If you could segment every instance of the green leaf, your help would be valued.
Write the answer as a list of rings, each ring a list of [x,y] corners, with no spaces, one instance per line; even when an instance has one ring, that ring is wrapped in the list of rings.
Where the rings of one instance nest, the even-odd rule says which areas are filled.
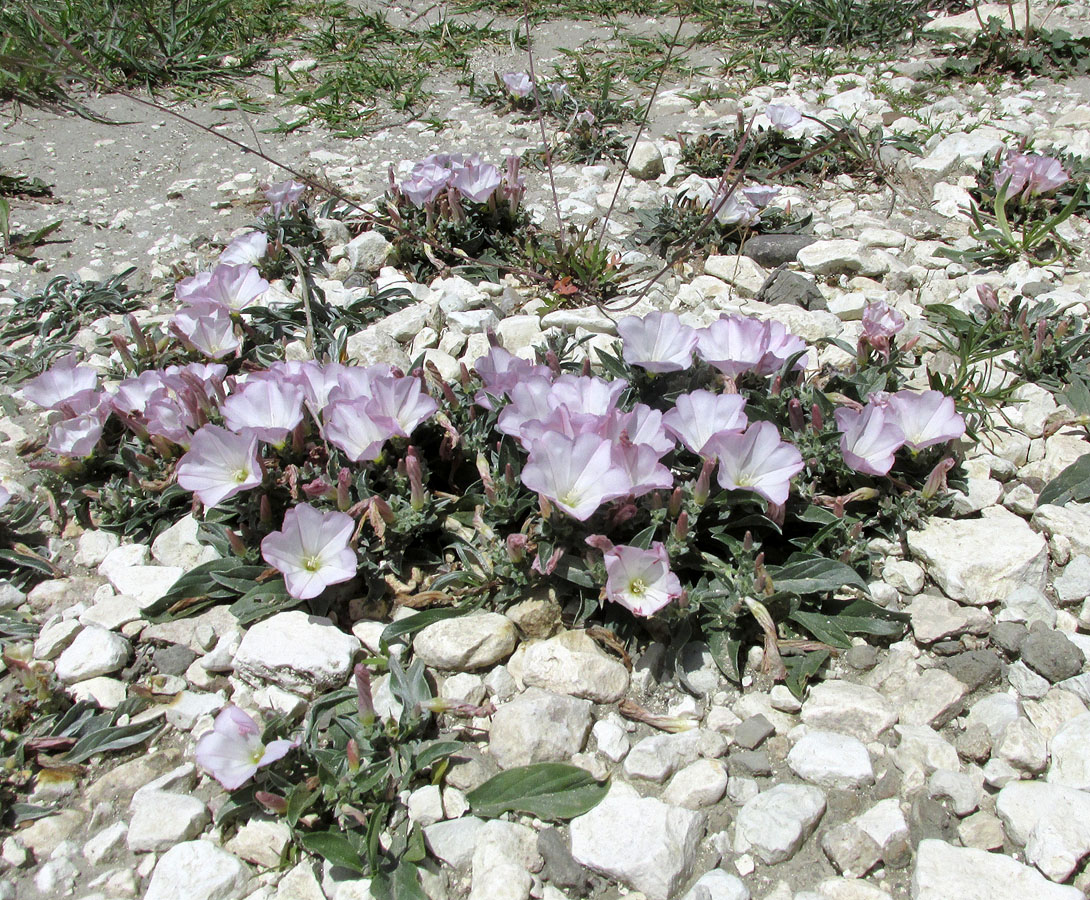
[[[845,586],[852,586],[866,591],[866,584],[858,573],[849,566],[837,560],[818,556],[793,559],[783,566],[776,567],[770,566],[768,572],[776,592],[800,595],[835,591]]]
[[[299,605],[302,601],[292,597],[288,593],[282,578],[278,578],[267,583],[254,585],[229,607],[229,611],[244,625]]]
[[[506,770],[490,779],[466,795],[475,814],[487,817],[496,817],[507,811],[521,812],[549,820],[568,819],[584,814],[600,802],[609,788],[607,784],[597,782],[586,770],[573,765],[558,763],[540,763]]]
[[[449,756],[459,752],[464,749],[464,744],[459,741],[445,741],[438,740],[422,745],[414,760],[415,767],[418,771],[428,768],[436,762]]]
[[[160,730],[162,724],[157,721],[102,728],[91,732],[78,740],[65,756],[63,761],[67,764],[81,763],[97,753],[127,748],[148,740]]]
[[[800,656],[793,656],[785,658],[784,662],[788,670],[786,685],[797,698],[801,697],[807,683],[817,672],[829,657],[829,652],[824,650],[810,652]]]
[[[372,880],[370,887],[371,894],[378,900],[428,900],[427,894],[423,890],[420,884],[417,866],[408,861],[402,860],[392,875],[383,872],[376,875]]]
[[[53,808],[48,808],[20,802],[13,802],[10,807],[9,810],[13,817],[12,825],[17,825],[25,821],[29,821],[54,815],[56,814],[57,810]]]
[[[212,560],[202,564],[184,574],[171,586],[170,590],[146,610],[145,616],[149,621],[156,622],[166,621],[192,614],[204,607],[195,603],[174,614],[167,612],[175,605],[184,600],[196,600],[212,597],[219,599],[227,599],[237,593],[215,581],[214,574],[228,574],[244,565],[238,559],[226,558]]]
[[[1085,454],[1063,470],[1060,474],[1045,485],[1038,498],[1038,507],[1049,504],[1062,506],[1072,499],[1079,503],[1090,498],[1090,454]]]
[[[385,628],[381,636],[381,642],[386,645],[399,637],[413,634],[426,626],[436,622],[466,614],[474,607],[470,605],[456,607],[438,608],[426,610],[392,623]]]
[[[308,851],[319,855],[334,865],[349,869],[359,873],[364,873],[366,869],[363,858],[348,838],[340,831],[306,833],[300,837],[300,844]]]
[[[741,641],[735,638],[731,638],[726,631],[711,631],[707,637],[710,651],[717,666],[727,679],[734,682],[739,682],[741,678],[740,657]]]

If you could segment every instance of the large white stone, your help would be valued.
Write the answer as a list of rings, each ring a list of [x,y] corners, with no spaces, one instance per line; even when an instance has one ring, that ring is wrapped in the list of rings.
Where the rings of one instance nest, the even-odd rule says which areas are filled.
[[[1073,554],[1090,554],[1090,504],[1069,502],[1063,506],[1059,506],[1048,504],[1040,506],[1034,513],[1031,520],[1033,524],[1046,533],[1065,537],[1070,541]]]
[[[869,754],[864,744],[856,738],[846,735],[815,730],[809,732],[800,739],[790,751],[787,758],[788,765],[799,777],[825,788],[857,788],[874,782],[874,773]]]
[[[767,271],[749,257],[737,255],[728,255],[724,256],[712,256],[707,259],[704,269],[706,274],[720,279],[727,284],[732,286],[734,295],[744,298],[755,297],[767,279],[768,275]]]
[[[808,785],[780,784],[748,800],[739,812],[735,823],[734,852],[739,853],[752,852],[769,865],[779,863],[791,858],[810,834],[824,813],[826,806],[825,794],[819,789]]]
[[[750,892],[743,882],[736,876],[720,868],[712,870],[703,875],[684,896],[681,900],[750,900]]]
[[[874,741],[897,722],[897,713],[889,701],[873,688],[844,681],[825,681],[811,687],[809,694],[803,705],[801,715],[802,721],[813,728],[847,734],[866,742]]]
[[[530,688],[512,701],[499,707],[494,715],[489,740],[489,752],[502,768],[510,768],[537,762],[569,760],[572,755],[582,750],[592,726],[591,705],[588,701],[535,688]]]
[[[528,646],[522,660],[522,679],[525,684],[602,703],[612,703],[623,697],[629,682],[628,671],[620,661],[607,655],[584,631],[568,631]]]
[[[1062,725],[1052,738],[1050,745],[1052,760],[1046,777],[1048,782],[1065,785],[1082,790],[1090,790],[1090,714],[1083,714]]]
[[[125,665],[131,655],[131,645],[125,638],[98,626],[92,625],[84,628],[61,654],[56,663],[55,674],[62,682],[70,684],[117,671]]]
[[[413,643],[414,654],[427,665],[442,670],[465,671],[492,665],[510,655],[517,643],[517,632],[513,623],[506,617],[497,613],[480,613],[438,621],[418,631]]]
[[[195,839],[208,823],[210,819],[206,805],[193,796],[167,792],[142,790],[135,795],[131,807],[131,815],[127,839],[128,848],[134,852],[147,852],[168,850],[181,842]]]
[[[151,546],[152,557],[163,567],[177,567],[187,571],[219,557],[219,553],[212,546],[200,544],[197,539],[199,524],[191,513],[157,536]]]
[[[573,819],[570,823],[572,854],[577,862],[643,893],[651,900],[669,900],[689,875],[695,861],[705,822],[704,814],[668,805],[654,798],[641,798],[633,788],[621,782],[615,782],[601,803],[584,815]]]
[[[1004,786],[996,799],[996,812],[1003,821],[1007,834],[1013,842],[1024,846],[1026,859],[1051,880],[1061,882],[1067,879],[1090,850],[1090,794],[1070,787],[1033,781],[1014,781]]]
[[[354,636],[344,633],[327,618],[309,615],[301,611],[289,611],[277,614],[251,627],[242,639],[233,661],[236,673],[246,678],[271,682],[291,691],[309,696],[340,686],[347,679],[355,655],[360,649],[360,643]]]
[[[943,841],[930,839],[919,842],[911,887],[913,900],[1024,900],[1086,900],[1077,888],[1052,884],[1032,868],[1004,855],[970,848],[957,848]]]
[[[909,549],[916,558],[924,563],[933,579],[948,597],[975,605],[986,605],[1000,600],[1008,594],[1013,584],[1030,584],[1042,590],[1047,585],[1048,545],[1022,518],[1001,507],[989,507],[983,511],[981,519],[931,519],[923,530],[909,532],[907,538]]]
[[[178,844],[168,850],[159,860],[152,875],[144,900],[235,900],[241,896],[248,877],[245,866],[233,855],[207,841],[198,840]]]
[[[136,565],[111,571],[107,576],[118,594],[127,595],[134,598],[142,609],[146,609],[166,594],[185,570],[177,566]]]

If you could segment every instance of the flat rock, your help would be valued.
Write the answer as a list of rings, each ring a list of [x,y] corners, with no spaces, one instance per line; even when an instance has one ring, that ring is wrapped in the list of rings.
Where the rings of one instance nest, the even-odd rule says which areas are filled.
[[[683,896],[682,900],[750,900],[750,892],[743,882],[736,876],[721,868],[711,870],[699,878],[688,892]]]
[[[734,849],[736,853],[752,852],[767,864],[775,864],[791,858],[810,834],[824,813],[826,806],[825,794],[816,787],[793,784],[779,784],[749,800],[738,813],[735,825]]]
[[[820,240],[799,249],[796,258],[804,270],[819,276],[843,274],[856,274],[862,272],[866,265],[865,255],[867,251],[860,242],[849,239],[837,239],[833,240]]]
[[[1090,790],[1090,753],[1086,752],[1090,744],[1090,714],[1083,714],[1065,723],[1057,730],[1050,743],[1051,761],[1046,778],[1049,783],[1064,785],[1082,790]]]
[[[192,796],[162,791],[139,791],[133,800],[127,840],[128,848],[134,852],[147,852],[168,850],[181,842],[192,840],[198,836],[211,819],[204,803]]]
[[[132,649],[128,639],[98,626],[93,625],[84,628],[61,654],[56,664],[55,674],[62,682],[69,684],[112,673],[122,668],[129,659]]]
[[[727,768],[718,760],[700,759],[683,768],[673,776],[662,794],[662,799],[669,804],[690,809],[698,809],[717,803],[725,793],[728,782]]]
[[[907,538],[909,549],[916,558],[924,563],[930,575],[948,597],[977,606],[993,603],[1005,597],[1013,584],[1028,584],[1043,590],[1047,582],[1048,546],[1044,539],[1030,528],[1025,520],[1001,507],[990,507],[984,510],[980,519],[931,519],[923,530],[909,532]]]
[[[801,716],[803,722],[815,729],[837,732],[850,735],[864,742],[874,741],[897,722],[897,713],[889,701],[873,688],[845,681],[827,681],[812,686],[809,695],[803,704]]]
[[[1069,502],[1062,506],[1047,504],[1038,507],[1031,519],[1032,524],[1049,535],[1061,535],[1070,541],[1073,553],[1090,555],[1090,504],[1084,503]]]
[[[773,269],[785,263],[794,262],[797,258],[799,251],[817,241],[813,236],[801,234],[754,234],[747,239],[742,248],[742,253],[767,269]]]
[[[943,841],[930,839],[919,842],[910,895],[915,900],[1024,900],[1031,897],[1035,900],[1084,900],[1083,892],[1073,887],[1052,884],[1035,870],[1007,856],[970,848],[957,848]]]
[[[136,565],[112,570],[107,576],[117,593],[133,597],[142,609],[146,609],[165,595],[186,570],[176,566]]]
[[[591,702],[535,688],[531,688],[510,702],[500,706],[494,715],[489,740],[489,752],[501,768],[510,768],[537,762],[569,760],[573,754],[580,752],[585,744],[592,725]]]
[[[198,840],[177,844],[165,852],[158,861],[143,900],[234,900],[242,896],[248,876],[245,866],[233,855],[207,841]]]
[[[976,633],[986,632],[991,623],[991,618],[987,611],[971,607],[964,607],[953,601],[941,596],[925,593],[915,597],[907,610],[911,618],[911,624],[914,636],[921,643],[930,644],[945,638],[958,636],[967,632]]]
[[[564,632],[546,640],[529,644],[522,659],[522,679],[525,684],[602,703],[612,703],[623,697],[629,682],[629,673],[620,661],[608,655],[582,630]]]
[[[157,536],[151,546],[151,555],[163,567],[177,567],[187,571],[220,556],[213,546],[199,544],[198,537],[199,523],[190,513]]]
[[[467,869],[472,862],[477,833],[485,823],[477,817],[466,816],[459,818],[438,822],[423,829],[425,841],[432,854],[455,869]]]
[[[1074,872],[1080,862],[1090,851],[1090,794],[1070,787],[1033,781],[1014,781],[1002,788],[996,799],[996,810],[1013,842],[1025,847],[1025,858],[1052,881],[1063,882]]]
[[[455,671],[473,670],[492,665],[506,658],[515,648],[518,640],[516,626],[506,617],[497,613],[481,613],[443,620],[427,626],[418,632],[413,642],[414,654],[427,665],[440,670]]]
[[[807,781],[826,788],[858,788],[874,782],[874,773],[869,754],[864,744],[856,738],[838,733],[813,730],[802,737],[787,755],[787,763],[795,774]]]
[[[581,864],[645,894],[648,900],[669,900],[688,877],[695,861],[705,822],[704,814],[669,805],[653,798],[642,798],[632,787],[616,781],[602,802],[587,813],[572,820],[570,824],[573,857]]]
[[[344,633],[327,618],[309,615],[301,611],[281,612],[252,626],[243,638],[233,660],[236,673],[248,679],[271,682],[289,690],[309,697],[343,684],[349,675],[355,655],[362,646],[354,636]]]

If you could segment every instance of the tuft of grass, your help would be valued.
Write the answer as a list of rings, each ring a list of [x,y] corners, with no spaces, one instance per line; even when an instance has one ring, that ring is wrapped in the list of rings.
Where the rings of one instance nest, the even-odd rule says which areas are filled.
[[[927,20],[928,0],[769,0],[758,12],[757,30],[767,36],[787,42],[795,41],[818,46],[883,46],[913,42],[920,26]]]
[[[299,25],[292,0],[32,0],[16,0],[0,6],[0,97],[32,105],[76,106],[68,91],[74,81],[87,80],[99,86],[160,88],[169,87],[201,92],[249,72],[267,53],[272,42],[294,30]]]

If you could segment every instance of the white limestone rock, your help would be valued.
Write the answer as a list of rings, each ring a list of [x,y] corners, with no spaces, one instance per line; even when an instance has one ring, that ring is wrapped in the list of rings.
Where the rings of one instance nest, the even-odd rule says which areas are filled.
[[[874,773],[869,754],[864,744],[856,738],[838,733],[814,730],[809,732],[798,741],[788,754],[787,761],[793,772],[805,780],[826,788],[858,788],[874,782]]]
[[[629,673],[620,661],[607,655],[583,630],[564,632],[546,640],[529,644],[522,659],[522,680],[526,685],[538,687],[558,693],[563,693],[600,703],[611,703],[623,698],[629,682]]]
[[[751,852],[770,865],[788,860],[795,854],[816,826],[826,808],[825,794],[818,788],[806,785],[779,784],[749,800],[739,812],[735,824],[734,850],[737,854]]]
[[[1086,752],[1090,744],[1090,714],[1083,714],[1069,721],[1060,727],[1050,742],[1051,762],[1046,778],[1049,783],[1064,785],[1082,790],[1090,790],[1090,753]]]
[[[344,684],[360,646],[357,638],[340,630],[328,618],[308,615],[301,611],[289,611],[277,614],[252,626],[242,639],[233,661],[235,672],[247,680],[271,682],[285,689],[309,697]]]
[[[614,782],[604,800],[587,813],[574,819],[570,823],[572,854],[577,862],[645,894],[648,900],[669,900],[689,875],[695,861],[705,822],[704,814],[668,805],[654,798],[641,798],[633,788],[621,782]]]
[[[62,653],[56,663],[55,674],[64,683],[69,684],[112,673],[122,668],[131,656],[131,643],[123,637],[98,626],[86,626]]]
[[[509,702],[499,707],[493,717],[489,740],[489,752],[501,768],[510,768],[537,762],[569,760],[572,755],[582,750],[591,729],[591,705],[588,701],[535,688],[531,688]]]
[[[159,860],[152,875],[144,900],[236,900],[242,896],[248,877],[247,869],[236,857],[208,841],[197,840],[180,843],[167,850]]]
[[[210,820],[207,806],[195,797],[163,791],[140,790],[134,797],[130,810],[131,815],[127,837],[127,847],[134,852],[155,852],[168,850],[181,842],[192,840],[198,836]]]
[[[897,713],[889,701],[873,688],[844,681],[826,681],[812,686],[802,708],[801,719],[805,724],[815,729],[838,732],[852,736],[864,742],[872,742],[896,723]]]
[[[1090,850],[1090,794],[1070,787],[1034,781],[1013,781],[1002,788],[996,799],[996,811],[1012,841],[1025,847],[1026,860],[1035,865],[1050,881],[1065,882]]]
[[[453,671],[473,670],[492,665],[506,658],[514,650],[518,640],[515,625],[506,617],[497,613],[480,613],[438,621],[418,631],[413,643],[414,654],[427,665],[440,670]]]
[[[922,840],[917,849],[916,862],[912,877],[911,900],[1025,900],[1031,896],[1035,900],[1084,900],[1082,892],[1077,888],[1052,884],[1032,868],[1004,855],[970,848],[957,848],[941,840]]]
[[[1012,584],[1030,584],[1042,590],[1047,584],[1048,560],[1048,543],[1021,518],[1002,507],[990,507],[983,510],[981,519],[931,519],[923,530],[909,532],[907,538],[909,549],[915,557],[924,563],[930,575],[948,597],[977,606],[993,603],[1006,597]]]

